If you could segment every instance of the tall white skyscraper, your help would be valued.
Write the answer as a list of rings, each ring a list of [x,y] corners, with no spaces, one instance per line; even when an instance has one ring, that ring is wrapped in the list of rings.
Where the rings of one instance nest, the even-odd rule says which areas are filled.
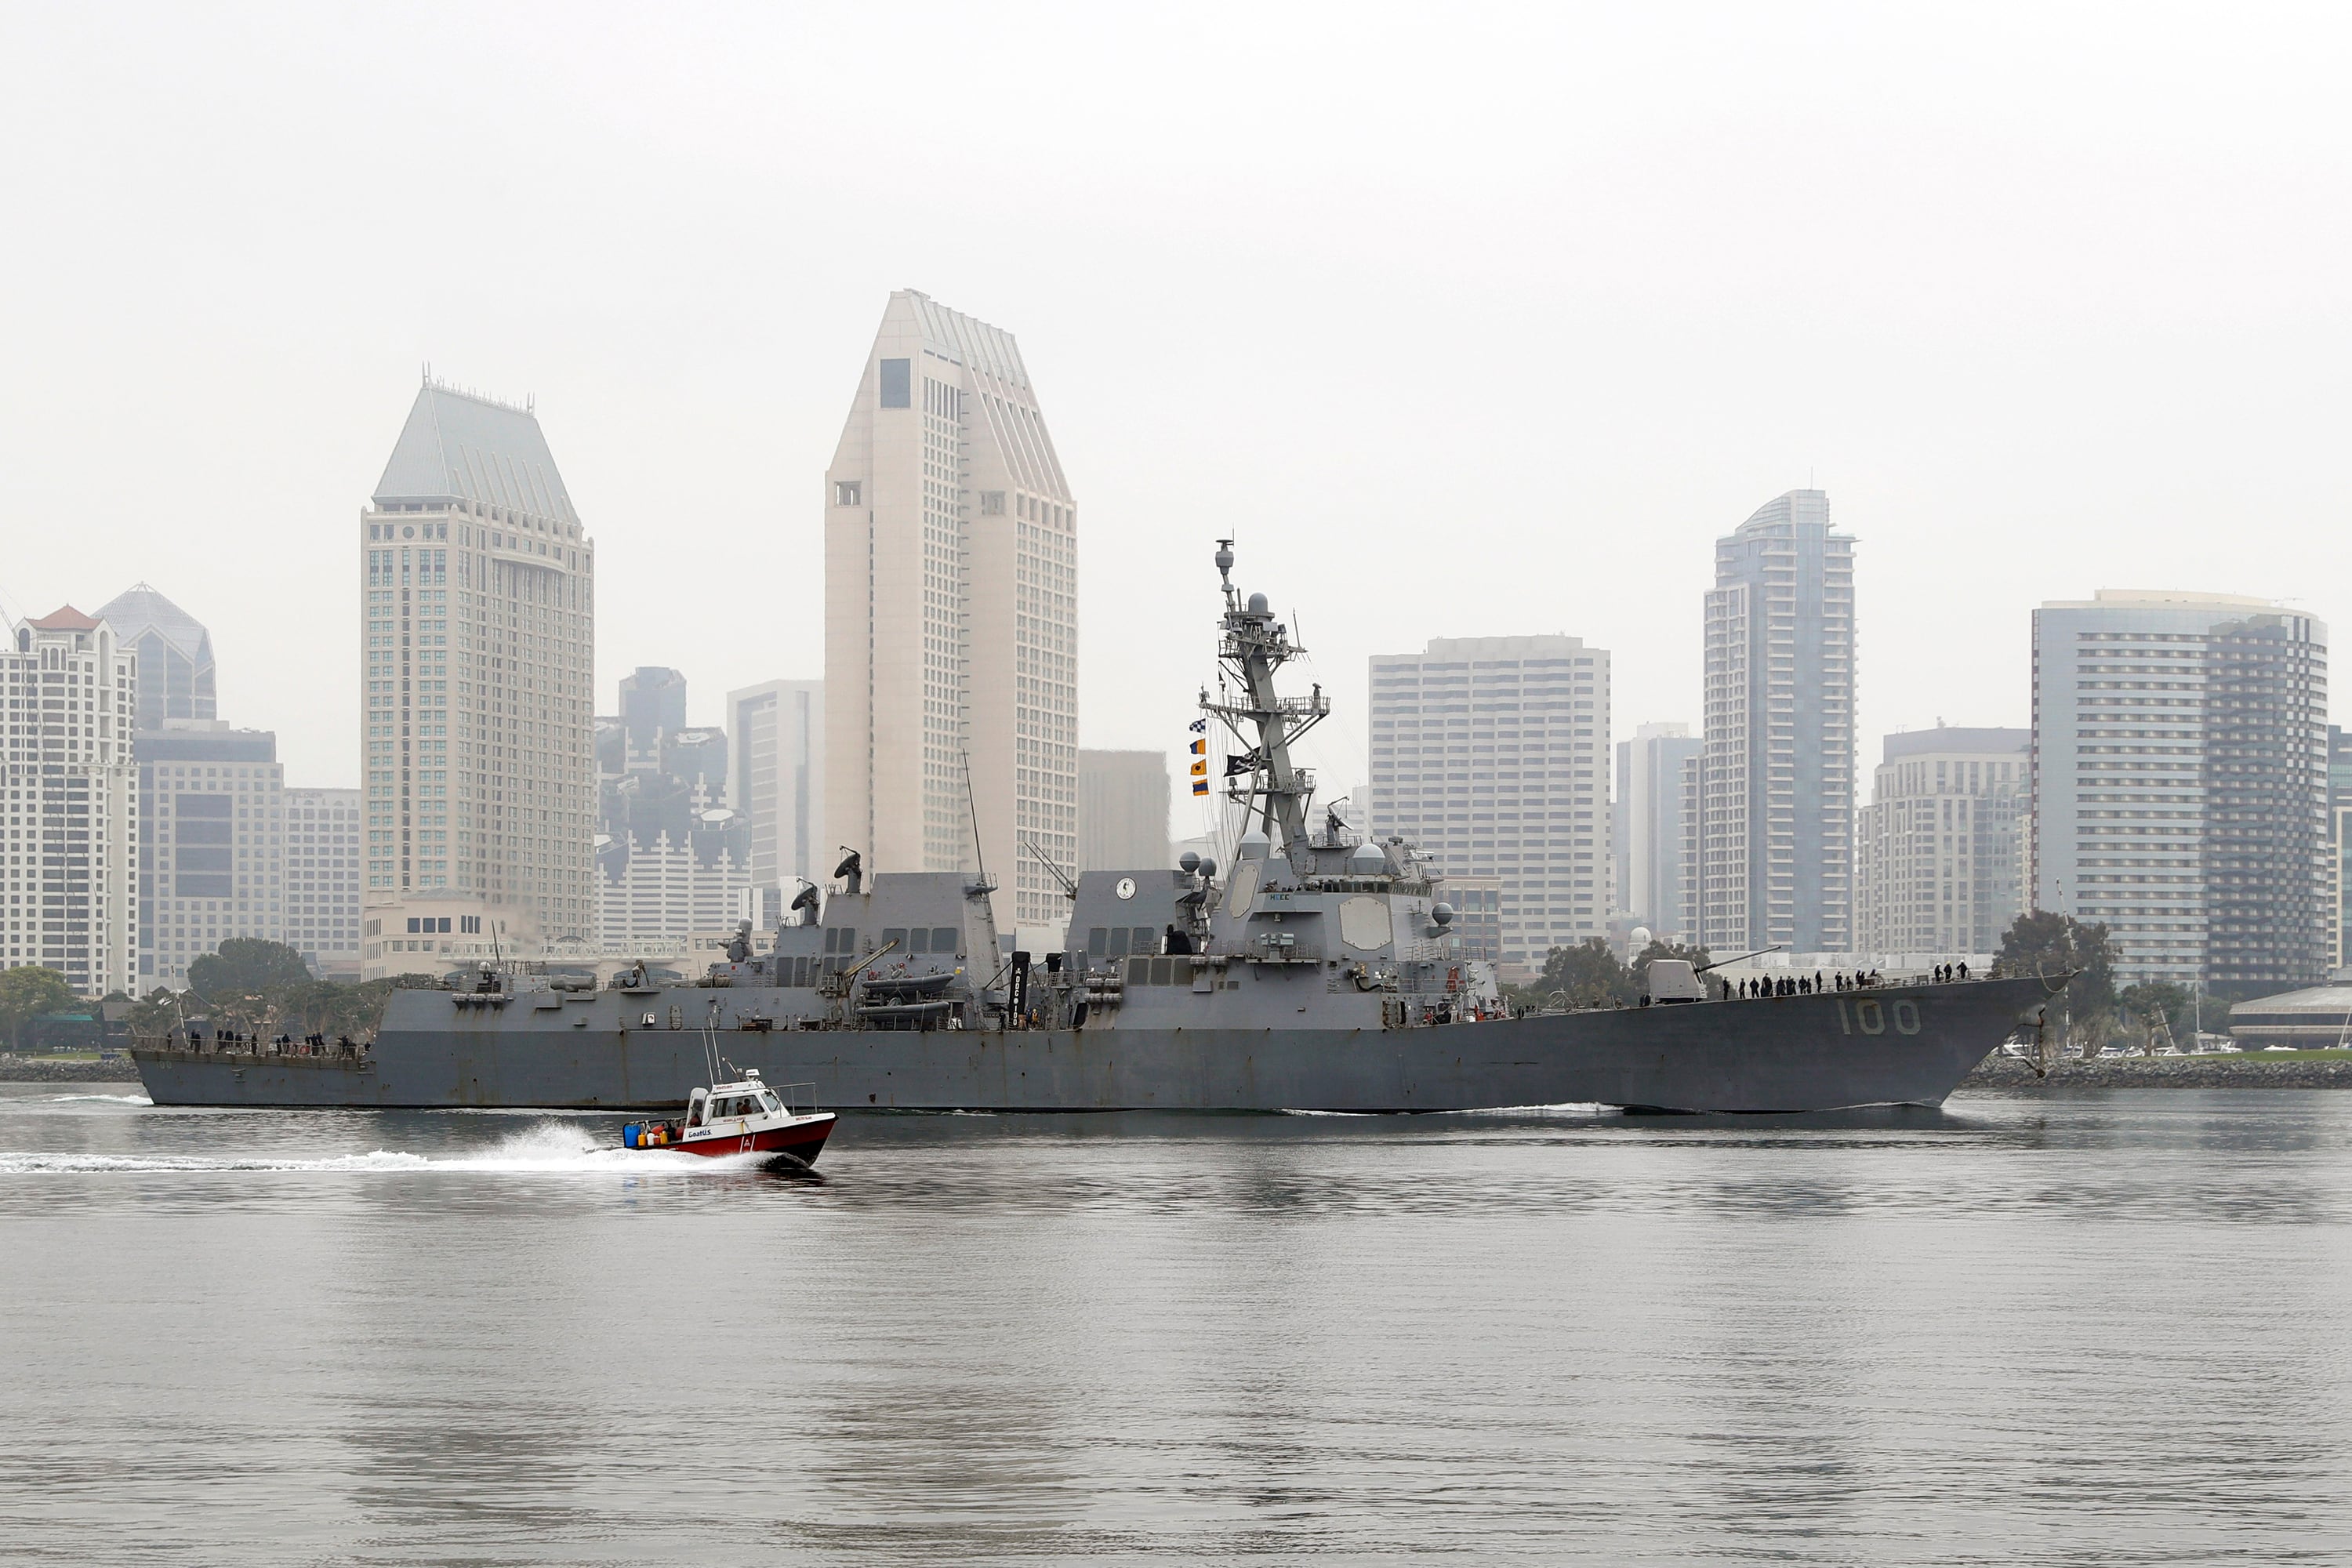
[[[2024,907],[2023,846],[2032,733],[2028,729],[1939,728],[1885,736],[1882,763],[1874,771],[1872,801],[1860,812],[1856,875],[1856,942],[1858,952],[1874,954],[1988,954],[1998,951],[2001,936]]]
[[[828,875],[835,861],[824,858],[835,847],[826,840],[822,805],[824,736],[824,689],[822,681],[772,680],[727,694],[727,726],[732,749],[729,804],[744,816],[750,827],[750,876],[755,888],[779,888],[788,877],[817,880]]]
[[[2326,626],[2292,607],[2258,599],[2201,593],[2102,590],[2090,601],[2047,603],[2033,613],[2033,798],[2031,883],[2035,907],[2107,925],[2118,952],[2118,983],[2160,978],[2212,984],[2304,984],[2323,977],[2329,954],[2332,889],[2327,846]]]
[[[1696,802],[1697,772],[1703,743],[1685,724],[1666,722],[1638,725],[1633,738],[1617,744],[1615,839],[1620,870],[1617,891],[1620,908],[1657,934],[1687,938],[1696,934],[1695,871],[1696,853]]]
[[[1376,837],[1402,837],[1441,864],[1448,879],[1495,879],[1502,963],[1539,968],[1549,950],[1606,933],[1610,905],[1612,826],[1609,805],[1610,655],[1572,637],[1544,636],[1433,639],[1420,654],[1376,656],[1370,660],[1370,822]]]
[[[825,482],[825,809],[828,836],[864,853],[867,870],[986,870],[1014,893],[998,919],[1041,925],[1063,921],[1067,902],[1023,838],[1067,868],[1076,855],[1076,596],[1074,502],[1013,337],[907,289],[891,295]]]
[[[379,907],[445,892],[524,917],[551,942],[594,940],[598,902],[591,868],[597,786],[593,754],[593,554],[533,413],[425,381],[368,508],[362,514],[366,903]]]
[[[1851,948],[1853,801],[1854,610],[1852,537],[1832,531],[1826,494],[1808,489],[1785,492],[1717,542],[1716,583],[1705,604],[1705,743],[1701,774],[1699,936],[1710,951],[1727,952],[1782,944],[1797,952],[1843,952]]]
[[[135,658],[104,622],[66,606],[51,615],[8,626],[0,654],[0,700],[5,700],[5,766],[0,771],[0,805],[5,807],[5,864],[0,865],[0,967],[42,964],[60,972],[76,991],[89,997],[135,986],[135,847],[139,831],[131,743]]]

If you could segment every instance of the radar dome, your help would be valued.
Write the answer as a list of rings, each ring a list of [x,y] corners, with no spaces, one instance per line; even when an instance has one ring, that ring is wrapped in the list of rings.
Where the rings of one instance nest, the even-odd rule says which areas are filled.
[[[1270,839],[1263,830],[1253,828],[1242,835],[1237,846],[1237,858],[1243,860],[1267,858],[1270,853]]]
[[[1636,926],[1630,934],[1631,942],[1636,952],[1645,949],[1654,939],[1652,931],[1647,927]]]
[[[1218,864],[1213,857],[1202,857],[1198,868],[1199,874],[1204,878],[1214,878],[1218,869]]]
[[[1266,595],[1262,593],[1255,593],[1250,595],[1247,606],[1250,613],[1256,615],[1268,614],[1270,610],[1269,602]]]
[[[1454,919],[1455,911],[1448,903],[1439,902],[1432,908],[1431,916],[1433,922],[1441,926],[1450,924]]]
[[[1202,863],[1202,858],[1197,852],[1187,850],[1179,858],[1179,868],[1187,874],[1196,873]]]

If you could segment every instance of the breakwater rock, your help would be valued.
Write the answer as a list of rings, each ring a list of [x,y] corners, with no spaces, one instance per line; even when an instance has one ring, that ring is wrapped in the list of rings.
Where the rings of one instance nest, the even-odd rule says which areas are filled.
[[[2000,1054],[1986,1060],[1965,1081],[1963,1088],[2033,1090],[2091,1088],[2352,1088],[2352,1053],[2259,1053],[2185,1057],[2106,1057],[2089,1061],[2063,1060],[2054,1066],[2046,1079],[2037,1079],[2031,1064]]]
[[[0,1052],[0,1081],[85,1083],[89,1082],[129,1083],[138,1082],[138,1069],[127,1057],[114,1061],[19,1056]]]

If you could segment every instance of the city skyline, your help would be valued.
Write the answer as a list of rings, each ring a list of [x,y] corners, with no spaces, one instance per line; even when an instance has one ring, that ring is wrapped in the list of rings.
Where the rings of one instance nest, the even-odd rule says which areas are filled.
[[[2011,738],[2033,733],[2026,730],[1948,729],[1941,725],[1929,731],[1896,731],[1882,738],[1886,762],[1880,767],[1869,805],[1861,809],[1861,821],[1847,840],[1857,865],[1853,892],[1855,923],[1851,940],[1843,943],[1794,944],[1801,951],[1894,953],[1943,951],[1982,952],[1991,950],[2009,917],[2035,900],[2019,901],[2022,869],[2029,854],[2018,840],[2021,830],[2032,832],[2035,848],[2032,856],[2041,899],[2054,899],[2061,911],[2110,923],[2127,954],[2126,974],[2135,978],[2198,977],[2225,983],[2275,981],[2285,983],[2308,977],[2324,968],[2335,933],[2328,856],[2334,853],[2328,779],[2324,667],[2325,626],[2310,618],[2297,616],[2279,602],[2184,591],[2101,589],[2091,601],[2050,601],[2036,611],[2037,646],[2042,626],[2054,616],[2128,625],[2128,636],[2144,640],[2196,643],[2197,649],[2190,652],[2143,648],[2124,650],[2135,658],[2197,660],[2195,668],[2177,667],[2206,683],[2195,723],[2202,727],[2189,737],[2201,747],[2214,749],[2210,759],[2199,751],[2199,764],[2213,776],[2198,786],[2202,793],[2240,806],[2263,809],[2217,812],[2215,824],[2203,830],[2192,850],[2203,854],[2218,868],[2208,875],[2209,893],[2203,896],[2216,917],[2208,926],[2205,903],[2194,908],[2141,909],[2114,901],[2120,895],[2094,887],[2093,883],[2147,881],[2147,877],[2105,875],[2076,869],[2078,866],[2152,865],[2156,862],[2082,860],[2076,850],[2041,851],[2042,819],[2017,801],[2013,781],[2016,771],[2001,754],[2016,749]],[[286,783],[286,770],[276,762],[273,733],[234,728],[221,719],[167,716],[163,731],[140,733],[145,751],[142,760],[154,764],[197,761],[259,765],[218,769],[222,773],[251,773],[253,781],[209,787],[265,792],[268,798],[255,797],[256,816],[273,818],[265,865],[257,837],[251,869],[257,898],[267,889],[268,916],[263,918],[264,904],[254,902],[250,920],[241,914],[233,924],[224,918],[219,931],[202,933],[207,940],[203,945],[171,944],[170,959],[164,962],[161,931],[150,929],[148,900],[164,882],[162,857],[177,849],[181,855],[215,853],[200,847],[191,851],[178,847],[180,825],[160,794],[146,794],[141,807],[142,878],[156,878],[152,887],[142,884],[137,946],[141,979],[175,980],[184,974],[187,957],[210,946],[216,938],[238,934],[275,936],[292,929],[294,919],[290,902],[281,910],[276,900],[280,889],[275,820],[281,793],[299,787]],[[1803,573],[1792,577],[1790,559],[1802,558],[1809,547],[1799,535],[1819,534],[1820,582],[1814,584],[1815,596],[1836,600],[1831,619],[1850,627],[1852,616],[1851,599],[1842,596],[1843,584],[1851,576],[1850,541],[1830,531],[1825,498],[1818,491],[1798,491],[1782,496],[1758,511],[1739,531],[1719,542],[1717,549],[1732,552],[1719,558],[1734,564],[1719,568],[1718,578],[1734,583],[1741,595],[1751,595],[1759,584],[1786,591]],[[736,775],[729,755],[728,731],[715,727],[673,727],[687,712],[688,687],[681,671],[664,667],[643,667],[614,682],[624,720],[606,721],[615,726],[614,741],[621,742],[618,728],[625,720],[646,729],[644,739],[621,742],[632,766],[678,767],[691,773],[711,791],[710,804],[715,805]],[[180,712],[212,714],[218,710],[207,631],[204,624],[144,582],[107,606],[121,613],[134,639],[154,648],[162,638],[162,662],[153,668],[142,667],[133,707],[154,710],[161,701],[185,700]],[[1612,899],[1596,890],[1574,896],[1595,899],[1594,915],[1606,909],[1607,916],[1661,924],[1638,904],[1627,881],[1633,869],[1623,858],[1629,846],[1612,843],[1612,835],[1630,831],[1624,791],[1640,787],[1639,770],[1625,768],[1626,746],[1643,742],[1657,743],[1671,740],[1685,727],[1670,721],[1637,724],[1634,742],[1620,742],[1614,777],[1605,763],[1594,770],[1594,784],[1576,787],[1593,790],[1601,802],[1617,794],[1618,816],[1613,826],[1596,827],[1594,840],[1566,840],[1562,843],[1591,843],[1600,864],[1606,866],[1612,852],[1620,857]],[[2229,821],[2270,821],[2276,802],[2260,792],[2273,785],[2263,781],[2222,779],[2223,773],[2248,771],[2244,764],[2271,755],[2278,749],[2262,724],[2270,721],[2263,715],[2277,704],[2260,695],[2275,689],[2300,692],[2292,726],[2299,739],[2290,738],[2289,752],[2307,752],[2294,778],[2284,776],[2277,787],[2309,795],[2307,809],[2294,815],[2299,825],[2291,833],[2302,835],[2291,844],[2274,833],[2263,837],[2271,830],[2228,827]],[[1486,847],[1474,837],[1454,845],[1445,828],[1432,829],[1421,821],[1400,823],[1394,811],[1375,805],[1375,827],[1384,832],[1400,827],[1427,835],[1421,841],[1454,877],[1475,880],[1492,877],[1497,868],[1487,865]],[[1939,924],[1925,918],[1906,928],[1885,913],[1892,898],[1889,885],[1877,889],[1878,909],[1872,909],[1873,891],[1864,880],[1874,874],[1885,881],[1891,865],[1895,884],[1908,878],[1923,901],[1933,900],[1935,888],[1941,887],[1943,921]],[[1415,666],[1442,653],[1513,651],[1524,654],[1538,645],[1579,648],[1578,639],[1538,637],[1486,639],[1433,639],[1426,653],[1405,659]],[[2144,952],[2151,939],[2142,933],[2152,928],[2135,925],[2127,917],[2155,914],[2198,916],[2181,930],[2185,938],[2193,927],[2196,937],[2178,953]],[[1833,668],[1843,665],[1843,674],[1825,693],[1827,709],[1837,709],[1842,693],[1852,689],[1853,676],[1849,633],[1832,626],[1836,636],[1829,637],[1817,652]],[[748,830],[744,847],[736,857],[736,867],[708,898],[696,901],[694,908],[732,906],[740,884],[751,883]],[[368,513],[378,534],[395,526],[393,518],[425,517],[429,508],[392,499],[380,489],[376,507]],[[2270,897],[2278,867],[2292,862],[2310,884],[2266,915],[2263,906],[2277,901]],[[1504,875],[1498,891],[1506,900],[1500,912],[1522,918],[1502,921],[1503,942],[1510,944],[1528,940],[1517,935],[1526,912],[1516,905],[1517,891],[1509,886],[1511,867],[1498,867]],[[1598,649],[1587,649],[1600,663],[1599,687],[1600,712],[1595,720],[1595,740],[1611,732],[1609,656]],[[1374,797],[1393,794],[1393,765],[1383,761],[1380,742],[1385,738],[1374,732],[1370,770]],[[2063,662],[2046,668],[2035,700],[2037,715],[2044,703],[2064,690],[2074,667]],[[1384,709],[1380,697],[1381,671],[1391,661],[1375,661],[1373,702],[1367,707],[1366,722],[1374,730],[1393,729],[1394,708]],[[1935,864],[1934,837],[1923,826],[1925,819],[1899,816],[1916,809],[1932,815],[1940,808],[1946,831],[1944,860]],[[1754,625],[1756,616],[1744,612],[1733,616],[1727,605],[1717,605],[1713,613],[1726,635]],[[2053,809],[2060,813],[2046,824],[2053,841],[2058,837],[2063,814],[2063,790],[2078,786],[2054,785],[2044,776],[2037,789],[2052,793]],[[748,696],[772,697],[777,692],[797,688],[813,692],[820,683],[778,681],[744,692],[730,693],[730,701]],[[1811,747],[1832,769],[1840,750],[1851,743],[1841,735],[1826,734]],[[1914,832],[1924,849],[1890,851],[1884,848],[1890,827]],[[1784,650],[1767,634],[1760,653],[1750,663],[1785,663]],[[2079,765],[2092,769],[2116,766],[2179,767],[2179,763],[2139,758],[2115,763],[2094,762]],[[102,618],[84,617],[68,607],[58,625],[101,625]],[[1546,931],[1547,945],[1560,945],[1595,931],[1570,931],[1564,935]],[[601,903],[593,917],[600,921],[597,933],[610,939],[614,928]],[[511,415],[523,412],[465,395],[477,405]],[[2127,633],[2077,631],[2074,636],[2095,642]],[[432,565],[416,568],[436,581],[446,569],[436,556]],[[1959,861],[1951,861],[1949,829],[1959,828]],[[1756,550],[1742,552],[1738,542],[1750,535],[1764,554],[1749,562]],[[315,935],[302,945],[322,958],[340,960],[344,954],[317,953],[320,944]],[[2157,623],[2169,626],[2197,622],[2191,632],[2147,630]],[[372,577],[380,580],[388,574],[388,568],[372,558],[369,563]],[[428,385],[419,396],[419,408],[446,389]],[[1816,635],[1799,626],[1796,636],[1780,639],[1792,646]],[[442,884],[418,883],[406,892],[427,895]],[[1663,784],[1658,810],[1672,812],[1666,797],[1675,792]],[[1534,950],[1522,950],[1512,954],[1516,962],[1528,962],[1538,953]],[[1494,740],[1491,721],[1479,721],[1485,727],[1475,739]],[[437,424],[448,416],[446,409],[435,407],[429,423]],[[1948,787],[1943,777],[1948,758],[1956,772]],[[2168,682],[2141,680],[2137,683],[2150,689],[2168,687]],[[2251,900],[2237,889],[2247,886],[2264,889]],[[480,514],[490,521],[507,521],[492,507]],[[1768,626],[1778,617],[1769,605],[1760,613]],[[2225,694],[2241,690],[2258,693],[2255,698],[2241,699]],[[1873,845],[1881,845],[1879,865],[1873,871]],[[1937,777],[1930,786],[1925,770],[1932,763]],[[240,849],[236,871],[248,870]],[[1906,767],[1895,767],[1897,758],[1917,759]],[[2095,703],[2114,700],[2106,698],[2082,698],[2080,701]],[[1709,600],[1721,600],[1725,589],[1719,584]],[[2083,667],[2085,673],[2099,673],[2109,667]],[[2115,666],[2117,670],[2140,670],[2140,665]],[[192,931],[171,933],[183,939],[199,934]],[[314,786],[308,793],[324,801],[325,795]],[[2158,746],[2149,754],[2182,750]],[[2147,699],[2179,704],[2183,698]],[[499,546],[499,540],[486,535],[486,546]],[[433,633],[420,630],[420,640],[431,641]],[[2234,957],[2220,958],[2224,949],[2235,949]],[[402,466],[399,453],[386,473]],[[2085,731],[2094,738],[2109,734],[2107,731]],[[2249,715],[2232,717],[2238,708],[2249,709]],[[419,714],[420,724],[440,715]],[[2091,746],[2088,751],[2115,751],[2119,748]],[[154,768],[159,777],[153,788],[160,789],[162,766]],[[1477,805],[1512,804],[1482,799]],[[2147,845],[2126,845],[2125,848],[2147,849]],[[2082,658],[2097,656],[2101,650],[2093,648]],[[2147,666],[2167,674],[2170,667]],[[2086,783],[2093,787],[2105,781],[2093,778]],[[413,416],[410,436],[420,422]],[[247,889],[240,885],[234,890],[242,897]],[[2306,643],[2317,648],[2315,654],[2303,647]],[[1409,673],[1400,665],[1391,674]],[[1727,945],[1717,939],[1708,944],[1719,947]],[[168,692],[176,690],[181,699],[170,699]],[[1579,740],[1580,749],[1594,742]],[[2189,947],[2202,948],[2193,958]],[[1958,925],[1953,923],[1957,896]],[[1954,813],[1969,819],[1956,821]],[[2037,652],[2037,663],[2047,662]],[[1812,705],[1823,706],[1818,696]],[[438,611],[425,612],[438,618]],[[175,862],[178,871],[188,868]],[[1978,858],[1969,859],[1972,847]]]

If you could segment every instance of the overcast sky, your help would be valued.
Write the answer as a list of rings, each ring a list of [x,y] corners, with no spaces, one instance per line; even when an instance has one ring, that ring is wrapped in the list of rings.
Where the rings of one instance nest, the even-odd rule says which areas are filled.
[[[821,480],[888,290],[909,286],[1017,334],[1081,509],[1082,730],[1087,745],[1176,746],[1211,656],[1214,536],[1238,534],[1244,581],[1295,612],[1344,710],[1320,736],[1328,784],[1362,774],[1364,658],[1444,635],[1566,631],[1613,652],[1616,725],[1698,717],[1700,605],[1715,538],[1810,476],[1857,538],[1863,758],[1894,728],[2028,721],[2028,609],[2105,586],[2191,587],[2283,597],[2341,624],[2347,508],[2347,31],[2341,10],[2203,6],[0,6],[0,604],[17,615],[100,603],[143,577],[213,628],[225,718],[277,731],[293,783],[357,782],[356,522],[413,398],[420,369],[536,405],[600,558],[598,704],[641,662],[683,668],[698,721],[715,721],[729,686],[821,672]]]

